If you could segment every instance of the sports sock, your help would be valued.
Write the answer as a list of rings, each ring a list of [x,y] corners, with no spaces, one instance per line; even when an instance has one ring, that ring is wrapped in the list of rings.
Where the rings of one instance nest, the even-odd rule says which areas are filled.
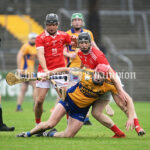
[[[137,126],[141,126],[139,124],[138,118],[134,118],[134,123],[136,129]]]
[[[27,134],[27,137],[31,137],[31,133],[29,132],[25,133]]]
[[[17,106],[17,110],[20,110],[21,109],[21,105],[19,103]]]
[[[49,137],[53,137],[56,132],[57,131],[54,131],[50,133],[49,136]]]
[[[89,121],[89,118],[87,116],[84,121],[84,122]]]
[[[38,124],[41,122],[41,118],[36,118],[35,120],[37,125]]]
[[[134,118],[134,123],[136,132],[139,133],[142,129],[144,131],[140,126],[138,119],[139,118]]]
[[[0,106],[0,125],[3,125],[3,121],[2,114],[2,108]]]
[[[125,134],[115,125],[114,125],[110,128],[115,134],[120,135]]]

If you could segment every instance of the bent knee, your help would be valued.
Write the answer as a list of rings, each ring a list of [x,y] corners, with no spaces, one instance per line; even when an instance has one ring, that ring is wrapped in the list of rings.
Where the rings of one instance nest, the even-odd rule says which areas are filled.
[[[64,137],[67,138],[71,138],[75,136],[75,134],[73,133],[66,132],[68,133],[64,133]]]
[[[94,118],[98,118],[97,117],[102,115],[103,112],[101,111],[98,112],[93,110],[92,111],[91,113]]]
[[[50,129],[54,128],[55,124],[54,123],[46,122],[46,126],[45,124],[46,128],[46,129]]]

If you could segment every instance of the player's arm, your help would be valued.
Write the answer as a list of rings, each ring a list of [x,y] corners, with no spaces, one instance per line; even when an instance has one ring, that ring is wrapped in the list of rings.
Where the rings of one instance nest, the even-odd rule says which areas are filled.
[[[109,75],[116,88],[118,92],[118,95],[122,101],[122,102],[125,106],[127,99],[127,97],[125,96],[127,96],[122,86],[121,81],[120,81],[118,76],[117,75],[115,71],[114,73],[114,71],[111,67],[109,70]]]
[[[20,70],[21,68],[21,59],[23,56],[23,52],[20,50],[17,55],[17,69]]]
[[[42,48],[38,48],[37,53],[38,60],[44,71],[47,72],[48,70],[46,63],[45,57],[44,54],[44,47],[40,47]]]
[[[118,92],[118,94],[121,98],[122,101],[123,99],[123,103],[126,103],[126,96],[123,89],[120,81],[118,77],[117,76],[116,72],[110,67],[108,71],[110,77],[116,88]],[[100,51],[99,57],[98,58],[100,59],[97,60],[98,64],[104,64],[110,66],[110,65],[107,59],[104,54]]]
[[[97,45],[94,40],[91,42],[92,46],[93,46],[98,49],[99,49]]]
[[[64,47],[63,54],[65,57],[74,58],[76,57],[76,53],[74,52],[75,53],[70,53],[67,51],[68,47],[66,47],[68,46]]]
[[[118,92],[123,91],[123,89],[120,81],[117,76],[116,71],[115,73],[111,67],[110,66],[109,73],[110,77],[116,88]]]
[[[65,72],[65,73],[69,73],[70,72],[70,68],[64,67],[60,68],[57,68],[51,71],[49,71],[49,75],[52,75]]]
[[[71,36],[67,33],[66,32],[65,39],[65,43],[66,45],[70,45],[75,48],[77,47],[77,37],[73,35]]]
[[[57,74],[64,73],[69,74],[70,73],[77,76],[81,76],[82,72],[84,72],[84,70],[83,69],[75,68],[61,67],[63,68],[57,68],[53,70],[48,72],[47,76],[56,75]],[[45,79],[45,78],[46,77],[42,78]],[[90,73],[90,70],[89,71]]]
[[[37,56],[38,60],[44,71],[44,72],[48,72],[48,68],[47,67],[45,58],[44,53],[44,44],[42,43],[44,43],[42,39],[43,38],[37,37],[35,42],[37,51]]]
[[[95,42],[93,34],[90,30],[89,33],[91,37],[91,42],[92,46],[93,46],[98,49],[99,49],[96,43]]]
[[[84,64],[81,62],[80,68],[83,69],[84,68]]]
[[[21,68],[21,61],[22,57],[28,53],[28,47],[27,49],[26,44],[24,44],[21,48],[17,54],[17,68],[20,73],[21,69],[20,71]]]
[[[121,103],[122,99],[121,101],[120,95],[119,97],[118,94],[114,94],[114,92],[112,95],[116,103],[126,115],[127,115],[128,119],[126,123],[126,129],[129,130],[129,128],[133,129],[134,127],[134,118],[138,117],[136,115],[134,106],[132,98],[124,91],[126,95],[127,99],[126,104],[126,106]]]

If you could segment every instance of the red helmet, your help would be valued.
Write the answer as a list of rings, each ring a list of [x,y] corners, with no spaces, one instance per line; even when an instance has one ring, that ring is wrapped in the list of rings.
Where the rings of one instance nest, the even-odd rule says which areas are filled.
[[[98,64],[93,75],[92,80],[94,84],[102,86],[104,82],[108,75],[108,71],[110,67],[109,65],[102,64]]]
[[[105,74],[108,73],[109,68],[110,70],[110,65],[102,64],[98,64],[96,68],[95,69],[96,72],[100,72]]]

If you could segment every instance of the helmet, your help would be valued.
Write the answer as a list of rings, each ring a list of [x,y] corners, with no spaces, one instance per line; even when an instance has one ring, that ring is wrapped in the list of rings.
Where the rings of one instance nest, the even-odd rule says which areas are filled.
[[[89,41],[87,42],[91,43],[91,37],[89,33],[87,32],[81,32],[78,37],[78,43],[85,41]]]
[[[83,15],[80,13],[73,13],[71,17],[71,27],[72,25],[72,21],[75,19],[81,19],[83,22],[83,27],[85,25]]]
[[[29,33],[28,38],[31,39],[35,39],[37,36],[37,34],[35,33]]]
[[[108,71],[110,67],[110,65],[101,64],[97,65],[97,66],[95,70],[94,74],[92,78],[93,83],[96,85],[101,85],[99,86],[103,85],[104,82],[107,77],[109,76]]]
[[[106,74],[110,68],[110,65],[102,64],[98,64],[95,70],[96,72],[100,72]]]
[[[58,24],[58,15],[53,13],[49,13],[51,14],[47,14],[45,19],[45,23],[46,25],[49,24]]]

